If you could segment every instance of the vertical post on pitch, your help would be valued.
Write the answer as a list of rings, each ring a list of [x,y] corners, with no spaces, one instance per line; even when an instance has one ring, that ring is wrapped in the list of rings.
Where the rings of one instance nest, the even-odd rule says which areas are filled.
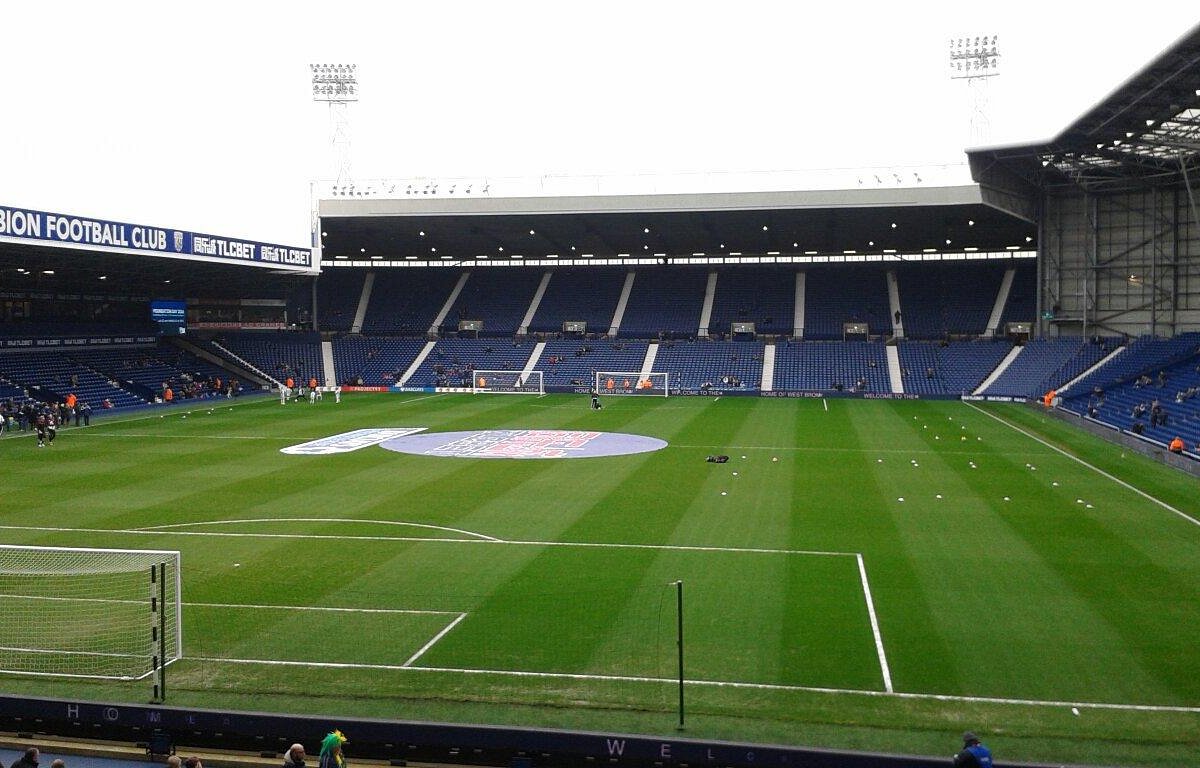
[[[683,581],[678,579],[675,583],[677,598],[677,633],[678,687],[678,711],[679,719],[677,729],[684,730],[684,644],[683,621]]]
[[[159,691],[160,701],[165,702],[166,690],[166,670],[167,666],[166,629],[166,595],[167,583],[165,562],[160,562],[158,566],[159,572],[159,610],[158,615],[159,623],[158,627],[159,643]]]
[[[149,569],[150,615],[151,620],[150,631],[151,672],[153,683],[151,703],[161,703],[160,672],[162,664],[159,652],[161,648],[161,636],[160,627],[161,623],[158,619],[158,615],[161,611],[159,583],[159,576],[157,564],[152,564]]]

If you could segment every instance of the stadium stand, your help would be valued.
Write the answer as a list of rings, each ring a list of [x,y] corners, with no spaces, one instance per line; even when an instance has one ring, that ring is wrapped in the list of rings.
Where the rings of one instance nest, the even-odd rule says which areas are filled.
[[[594,372],[599,371],[640,371],[646,356],[649,343],[645,341],[604,339],[594,340],[556,340],[548,342],[536,367],[544,371],[545,387],[591,387],[594,382]]]
[[[980,335],[984,332],[1007,265],[981,262],[948,262],[901,266],[897,270],[905,336],[914,339],[935,339],[955,335]]]
[[[755,322],[757,333],[791,335],[793,331],[796,269],[777,268],[747,269],[725,269],[719,272],[708,330],[711,335],[729,335],[733,322]]]
[[[890,392],[885,344],[871,342],[792,342],[776,345],[774,387],[778,390],[817,390],[854,391],[860,378],[865,384],[861,391],[879,393]]]
[[[471,372],[476,369],[521,371],[536,345],[531,342],[513,341],[497,339],[444,339],[439,341],[408,382],[408,386],[421,387],[450,386],[471,386]]]
[[[709,389],[757,391],[761,386],[764,346],[763,342],[743,341],[694,341],[673,341],[660,344],[654,366],[655,371],[668,372],[671,390],[680,389],[690,391],[701,391]]]
[[[928,395],[958,395],[971,393],[1001,361],[1012,348],[1009,342],[976,340],[978,341],[928,342],[909,341],[899,344],[898,349],[904,392]]]
[[[1200,333],[1186,333],[1175,337],[1165,339],[1152,336],[1142,336],[1128,343],[1122,353],[1075,384],[1071,391],[1072,397],[1086,396],[1096,385],[1106,389],[1132,381],[1145,373],[1155,377],[1158,371],[1186,359],[1200,350]],[[1113,349],[1114,340],[1106,340],[1105,344],[1108,350]]]
[[[1001,316],[1000,330],[1003,331],[1005,323],[1014,322],[1032,322],[1036,320],[1037,310],[1037,264],[1032,261],[1023,261],[1018,264],[1006,303]]]
[[[361,295],[366,274],[364,270],[325,270],[318,279],[317,304],[317,322],[321,330],[329,332],[344,332],[349,331],[353,322]]]
[[[443,334],[457,332],[459,320],[481,320],[484,325],[480,337],[501,337],[514,335],[527,311],[543,273],[539,270],[520,268],[473,269],[468,280],[442,323],[441,330]]]
[[[368,335],[390,335],[425,336],[461,275],[463,271],[455,269],[411,270],[377,270],[361,333]]]
[[[351,335],[334,339],[332,343],[335,370],[338,383],[372,386],[389,386],[399,381],[426,342],[422,339]]]
[[[843,338],[843,324],[847,322],[867,322],[871,334],[891,335],[892,319],[888,301],[886,270],[876,266],[840,265],[836,267],[816,267],[806,270],[805,305],[805,338],[812,340],[839,340]]]
[[[627,338],[647,338],[688,337],[696,335],[703,306],[708,269],[687,267],[654,269],[649,267],[638,269],[618,335]]]
[[[272,378],[282,381],[290,375],[298,381],[304,381],[310,376],[315,376],[320,380],[324,378],[321,358],[319,333],[311,332],[266,332],[246,331],[228,333],[213,340],[221,346],[212,351],[223,356],[226,349]]]
[[[1060,386],[1101,359],[1106,353],[1104,347],[1076,337],[1054,339],[1036,339],[1027,343],[1011,365],[985,390],[983,394],[1020,397],[1039,397],[1050,389]]]
[[[150,402],[150,398],[137,395],[123,388],[115,381],[69,358],[61,350],[51,352],[8,352],[0,355],[0,376],[23,390],[28,390],[31,397],[42,401],[59,402],[73,391],[82,400],[86,400],[96,406],[107,399],[117,408],[141,406]]]
[[[574,320],[586,321],[589,334],[605,334],[610,327],[627,271],[623,269],[561,269],[554,272],[529,328],[529,332],[538,333],[562,332],[563,321]]]

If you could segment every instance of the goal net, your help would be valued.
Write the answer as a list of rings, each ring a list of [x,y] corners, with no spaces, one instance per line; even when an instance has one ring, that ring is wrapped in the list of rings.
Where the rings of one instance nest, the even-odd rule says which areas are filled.
[[[543,373],[539,370],[528,371],[496,370],[475,370],[472,376],[472,393],[530,394],[545,395]]]
[[[602,395],[669,396],[669,374],[665,372],[652,372],[644,375],[637,372],[612,372],[598,371],[595,375],[595,391]]]
[[[180,556],[178,551],[87,549],[0,545],[0,660],[0,672],[31,675],[131,680],[148,678],[181,657]]]

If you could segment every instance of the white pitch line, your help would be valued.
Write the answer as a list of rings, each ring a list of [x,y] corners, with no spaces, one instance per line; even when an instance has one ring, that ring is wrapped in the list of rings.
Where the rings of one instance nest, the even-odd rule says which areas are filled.
[[[384,541],[426,543],[442,543],[495,545],[628,549],[764,554],[835,556],[854,557],[857,553],[850,552],[753,548],[615,543],[485,539],[475,538],[468,539],[423,537],[351,536],[324,534],[249,533],[206,531],[78,528],[65,527],[0,525],[0,530],[14,530],[71,533],[196,536],[243,538],[354,541]]]
[[[370,608],[252,604],[208,603],[204,602],[181,602],[183,607],[202,607],[230,609],[281,610],[309,612],[334,612],[372,614],[444,615],[458,615],[459,611],[445,611],[422,609],[392,609]],[[145,600],[106,598],[75,598],[56,596],[0,594],[0,599],[22,599],[49,602],[56,602],[145,605]]]
[[[869,615],[875,645],[883,679],[885,691],[889,693],[894,692],[890,670],[887,660],[882,639],[881,633],[862,555],[860,553],[856,555],[858,569]]]
[[[989,412],[967,401],[962,401],[968,406],[1066,457],[1154,503],[1196,526],[1200,526],[1200,519],[1195,518],[1121,479],[1066,451],[1048,442],[1004,419]]]
[[[160,531],[198,526],[250,523],[326,522],[339,523],[366,523],[395,526],[412,527],[439,530],[471,536],[485,540],[498,542],[503,540],[480,533],[450,527],[401,521],[394,521],[367,519],[341,518],[258,518],[256,519],[241,519],[206,521],[197,521],[193,522],[141,527],[135,530],[144,531]]]
[[[824,411],[827,412],[829,411],[827,400],[824,398],[822,398],[822,402],[824,407]]]
[[[813,693],[913,700],[924,700],[1063,708],[1072,707],[1102,710],[1196,713],[1200,713],[1200,706],[1186,706],[1024,699],[926,693],[918,693],[761,683],[689,679],[685,685],[696,686],[773,691]],[[189,661],[252,665],[445,673],[532,678],[648,683],[678,685],[678,679],[644,676],[541,672],[534,671],[408,666],[343,662],[323,662],[207,657],[186,657]]]
[[[448,633],[468,615],[465,613],[460,613],[457,617],[439,632],[407,660],[400,666],[408,668],[431,648],[443,637]]]

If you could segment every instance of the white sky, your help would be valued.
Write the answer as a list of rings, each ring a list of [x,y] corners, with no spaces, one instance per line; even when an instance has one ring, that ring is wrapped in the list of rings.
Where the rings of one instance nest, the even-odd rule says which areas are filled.
[[[168,3],[156,2],[6,3],[0,55],[8,97],[0,124],[0,203],[296,245],[309,243],[309,181],[335,176],[326,105],[311,102],[309,62],[358,63],[363,101],[350,106],[354,177],[519,176],[773,170],[958,163],[969,140],[967,85],[948,78],[948,39],[965,35],[999,34],[1003,74],[988,85],[991,144],[1050,138],[1199,21],[1200,5],[1174,0],[1156,2],[1153,10],[1108,0],[971,2],[631,1],[586,2],[400,2],[333,0],[324,3],[263,1]]]

